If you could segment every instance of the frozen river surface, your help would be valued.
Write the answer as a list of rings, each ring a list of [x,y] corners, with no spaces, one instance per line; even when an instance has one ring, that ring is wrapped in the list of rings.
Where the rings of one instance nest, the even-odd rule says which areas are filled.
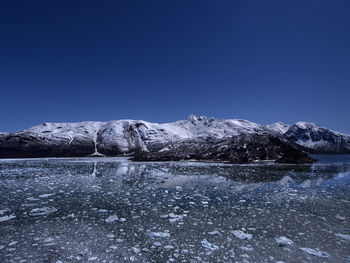
[[[313,165],[282,165],[268,164],[246,165],[230,165],[187,162],[145,163],[135,163],[123,158],[95,158],[0,160],[0,262],[221,262],[350,262],[350,155],[335,155],[331,156],[317,156],[321,161]]]

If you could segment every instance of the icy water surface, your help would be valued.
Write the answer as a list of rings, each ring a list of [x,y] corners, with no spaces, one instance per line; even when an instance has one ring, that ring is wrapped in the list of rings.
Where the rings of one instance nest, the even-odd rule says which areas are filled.
[[[97,158],[0,160],[0,262],[239,262],[350,262],[350,155],[335,155],[331,156],[316,156],[322,161],[313,165],[278,165],[274,164],[232,165],[185,162],[149,163],[135,163],[122,158]]]

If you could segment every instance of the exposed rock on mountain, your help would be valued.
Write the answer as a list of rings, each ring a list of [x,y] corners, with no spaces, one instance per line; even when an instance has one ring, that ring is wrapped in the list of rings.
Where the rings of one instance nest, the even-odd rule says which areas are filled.
[[[201,140],[186,140],[178,142],[163,144],[155,143],[149,146],[147,151],[136,151],[134,155],[134,160],[141,161],[171,161],[195,159],[196,160],[220,162],[241,163],[250,163],[258,161],[270,160],[282,163],[309,163],[315,161],[305,153],[280,140],[279,138],[268,133],[242,133],[244,134],[235,135],[229,138],[216,139],[208,138],[205,141]]]
[[[308,151],[312,153],[350,153],[350,136],[321,127],[314,123],[298,122],[290,126],[282,123],[277,123],[266,126],[271,130],[275,131],[287,137],[290,141],[295,143],[303,147]]]

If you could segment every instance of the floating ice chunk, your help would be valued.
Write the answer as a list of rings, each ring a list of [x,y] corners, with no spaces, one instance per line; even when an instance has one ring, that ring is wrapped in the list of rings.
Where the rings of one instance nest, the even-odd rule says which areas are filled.
[[[171,245],[167,245],[163,247],[167,250],[169,250],[173,249],[175,248]]]
[[[166,232],[150,232],[148,235],[153,238],[161,238],[170,237],[170,233]]]
[[[93,256],[94,257],[90,257],[89,256],[88,261],[96,261],[97,259],[97,257]]]
[[[4,216],[0,217],[0,222],[2,222],[10,220],[16,217],[13,213],[12,215]]]
[[[137,254],[140,253],[140,249],[135,247],[132,247],[133,252]]]
[[[161,243],[157,241],[157,242],[152,243],[156,246],[159,247],[162,245]]]
[[[4,214],[8,211],[10,210],[7,209],[2,209],[4,210],[0,210],[0,215],[3,215]]]
[[[334,217],[339,220],[344,221],[346,220],[346,218],[338,214]]]
[[[218,245],[217,247],[216,245],[209,242],[205,239],[201,241],[201,244],[204,249],[210,250],[212,251],[218,249]]]
[[[35,216],[48,215],[57,211],[57,209],[53,207],[44,207],[40,208],[35,208],[30,211],[30,214],[33,216]]]
[[[220,235],[220,232],[216,230],[212,231],[207,233],[210,235]]]
[[[12,241],[14,242],[10,242],[8,245],[8,246],[12,246],[18,243],[18,241]]]
[[[157,152],[164,152],[169,151],[169,148],[167,147],[165,147],[161,149]]]
[[[293,245],[294,243],[293,241],[283,236],[280,237],[276,238],[275,239],[277,244],[281,247],[286,246]]]
[[[252,238],[252,234],[246,233],[241,230],[234,230],[230,232],[233,234],[238,238],[244,240],[251,240]]]
[[[336,236],[345,240],[346,240],[350,241],[350,235],[342,234],[335,234]]]
[[[287,175],[288,176],[284,176],[279,182],[279,184],[283,186],[287,186],[294,182],[294,181],[291,177]]]
[[[28,197],[27,200],[32,201],[39,201],[40,199],[32,197]]]
[[[241,249],[245,251],[252,251],[255,250],[251,247],[244,246],[240,246],[240,250]]]
[[[311,255],[316,256],[322,258],[328,258],[329,256],[330,255],[326,252],[318,250],[320,249],[303,248],[299,248],[303,251]]]
[[[49,237],[45,239],[44,242],[45,243],[49,243],[53,241],[54,241],[54,239],[50,237]]]
[[[112,215],[110,216],[105,220],[107,223],[111,223],[118,220],[118,217],[116,215]]]
[[[38,198],[46,198],[53,195],[54,194],[43,194],[38,196],[40,197]]]
[[[183,217],[187,216],[187,214],[179,215],[172,213],[171,212],[168,216],[170,217],[169,221],[172,223],[182,219]]]

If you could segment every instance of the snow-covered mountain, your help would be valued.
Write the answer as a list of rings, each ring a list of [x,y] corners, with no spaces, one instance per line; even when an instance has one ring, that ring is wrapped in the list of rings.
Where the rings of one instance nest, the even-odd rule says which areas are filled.
[[[290,127],[290,125],[280,122],[278,122],[265,126],[269,129],[277,132],[281,134],[285,134]]]
[[[136,160],[145,161],[176,160],[191,159],[240,163],[246,163],[264,160],[275,160],[281,162],[307,162],[312,161],[303,151],[310,148],[313,152],[349,152],[349,137],[312,124],[304,123],[298,123],[291,126],[281,123],[265,126],[241,119],[219,119],[190,115],[184,120],[164,124],[152,123],[140,120],[119,120],[107,122],[53,123],[46,123],[24,130],[8,133],[0,133],[0,157],[5,158],[28,157],[97,156],[111,156],[130,155]]]
[[[309,122],[298,122],[292,125],[284,124],[280,122],[266,126],[271,130],[275,131],[287,137],[290,141],[294,142],[299,145],[306,148],[309,152],[318,153],[350,153],[350,136],[345,134],[340,133],[320,126],[314,123]]]
[[[104,155],[109,156],[132,155],[135,160],[150,160],[154,161],[191,159],[243,163],[265,160],[276,160],[280,162],[308,162],[313,161],[301,150],[296,148],[294,143],[288,143],[282,135],[278,135],[266,127],[246,120],[236,119],[217,119],[190,115],[187,119],[169,123],[160,124],[134,120],[121,120],[106,122],[52,123],[46,123],[24,130],[0,135],[0,157],[6,158],[13,157],[86,156],[95,156]]]

